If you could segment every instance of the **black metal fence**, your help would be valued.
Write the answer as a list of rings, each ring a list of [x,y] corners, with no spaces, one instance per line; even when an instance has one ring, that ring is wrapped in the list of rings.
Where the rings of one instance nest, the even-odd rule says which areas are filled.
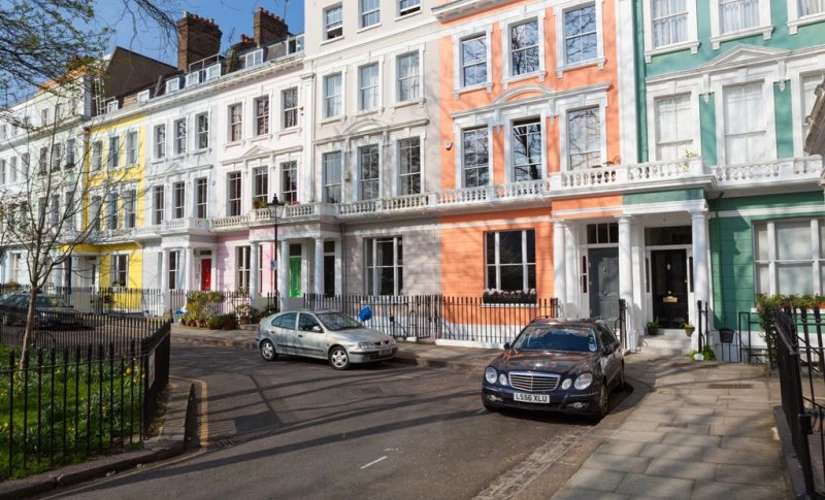
[[[780,378],[782,409],[790,429],[792,443],[801,468],[808,495],[814,498],[825,498],[825,408],[820,400],[825,389],[825,352],[823,348],[823,325],[819,309],[814,309],[812,314],[802,308],[797,316],[789,309],[783,311],[777,307],[775,314],[776,361]]]
[[[490,303],[482,297],[447,297],[440,295],[410,296],[364,296],[360,295],[328,296],[309,294],[304,296],[304,307],[313,310],[329,309],[338,310],[355,317],[367,306],[372,318],[365,323],[372,328],[387,332],[395,337],[431,338],[488,343],[503,343],[512,340],[527,323],[538,316],[557,317],[559,312],[558,299],[532,297],[530,303]]]
[[[116,450],[128,449],[144,440],[154,418],[160,393],[168,384],[171,321],[145,321],[143,333],[117,331],[118,323],[107,323],[101,319],[99,325],[106,325],[82,341],[68,341],[69,331],[34,329],[34,346],[24,367],[20,363],[19,336],[5,325],[0,325],[0,384],[0,480],[20,477]]]

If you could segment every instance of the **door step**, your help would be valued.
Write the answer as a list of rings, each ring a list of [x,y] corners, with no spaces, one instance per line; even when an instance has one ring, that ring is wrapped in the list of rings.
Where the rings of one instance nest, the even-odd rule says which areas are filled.
[[[678,355],[689,355],[691,351],[691,339],[686,336],[683,330],[678,330],[679,334],[673,333],[666,333],[665,335],[649,336],[642,337],[642,352],[662,357]]]

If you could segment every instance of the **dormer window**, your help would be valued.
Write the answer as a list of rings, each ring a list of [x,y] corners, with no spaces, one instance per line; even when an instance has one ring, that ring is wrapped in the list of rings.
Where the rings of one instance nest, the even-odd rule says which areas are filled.
[[[174,78],[167,81],[166,80],[165,89],[166,93],[169,93],[177,91],[180,89],[180,79],[178,78]]]
[[[325,11],[326,39],[329,40],[341,37],[343,36],[343,28],[342,7],[340,4],[329,8]]]
[[[119,109],[119,104],[117,100],[113,100],[113,101],[108,102],[106,108],[106,112],[109,113],[116,111]]]
[[[186,75],[185,85],[187,89],[188,88],[195,86],[201,83],[201,71],[195,71]]]
[[[399,0],[399,17],[415,13],[420,11],[420,0]]]
[[[137,102],[140,103],[146,102],[150,99],[151,95],[150,94],[150,90],[146,90],[139,92],[137,95]]]
[[[249,68],[261,65],[263,62],[263,49],[259,49],[245,55],[244,56],[244,67]]]
[[[211,66],[206,69],[206,81],[212,80],[221,76],[221,64],[216,64]]]

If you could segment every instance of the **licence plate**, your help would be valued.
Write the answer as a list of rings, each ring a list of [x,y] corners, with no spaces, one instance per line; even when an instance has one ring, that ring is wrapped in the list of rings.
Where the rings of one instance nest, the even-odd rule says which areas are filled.
[[[514,395],[514,399],[515,401],[531,403],[541,403],[545,404],[549,403],[549,395],[520,393],[516,392]]]
[[[391,349],[388,349],[384,350],[380,350],[379,353],[380,356],[390,355],[392,352],[392,350]]]

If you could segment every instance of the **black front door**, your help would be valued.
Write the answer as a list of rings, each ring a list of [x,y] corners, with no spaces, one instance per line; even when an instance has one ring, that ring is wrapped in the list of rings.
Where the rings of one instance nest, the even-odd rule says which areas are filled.
[[[613,248],[605,249],[591,249],[589,253],[590,297],[590,305],[591,317],[614,321],[619,317],[619,264],[618,249]]]
[[[679,328],[683,322],[688,321],[687,255],[685,250],[662,250],[651,252],[651,261],[653,308],[653,314],[658,320],[661,328]]]

